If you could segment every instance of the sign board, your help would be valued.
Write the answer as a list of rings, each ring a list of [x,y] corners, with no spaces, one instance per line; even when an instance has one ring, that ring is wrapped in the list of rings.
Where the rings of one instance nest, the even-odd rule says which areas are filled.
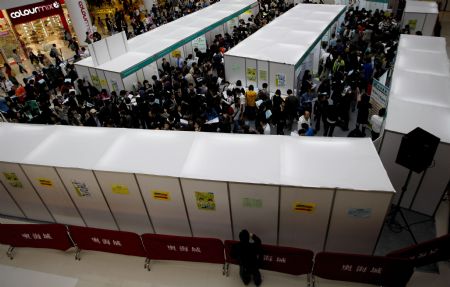
[[[12,24],[15,25],[28,22],[39,19],[59,14],[59,15],[63,15],[63,12],[61,8],[61,4],[56,0],[47,0],[42,2],[38,2],[34,4],[18,7],[6,10]]]
[[[382,108],[386,108],[388,102],[389,88],[384,85],[378,81],[379,80],[374,79],[372,85],[372,91],[370,97],[370,102],[372,106],[370,113],[369,118],[373,115],[378,114],[378,111]]]
[[[206,53],[207,49],[207,45],[205,36],[203,35],[193,40],[192,43],[193,49],[198,48],[198,50],[202,52],[202,53]]]

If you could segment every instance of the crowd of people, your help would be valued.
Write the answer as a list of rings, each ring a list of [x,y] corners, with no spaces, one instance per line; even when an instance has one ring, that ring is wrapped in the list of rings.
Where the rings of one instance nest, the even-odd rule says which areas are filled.
[[[65,62],[52,64],[45,68],[33,71],[32,77],[24,79],[23,84],[17,81],[11,68],[7,64],[5,72],[1,77],[0,86],[6,93],[4,108],[7,120],[12,122],[153,129],[240,133],[297,135],[311,136],[316,135],[332,136],[336,126],[349,131],[350,112],[357,109],[357,127],[350,132],[350,136],[364,136],[366,127],[369,121],[371,79],[381,76],[393,63],[397,43],[401,30],[393,18],[380,11],[367,11],[352,7],[347,11],[344,22],[338,27],[328,43],[322,45],[319,73],[313,76],[308,70],[303,75],[297,94],[290,90],[283,97],[280,90],[269,92],[265,83],[258,91],[252,86],[244,88],[241,82],[231,83],[225,81],[223,58],[223,53],[290,8],[284,1],[262,0],[259,14],[240,21],[231,34],[217,35],[204,54],[197,49],[194,53],[173,66],[164,58],[158,76],[138,84],[135,91],[113,91],[99,90],[87,81],[78,77],[73,65]],[[164,19],[162,23],[171,18],[151,12],[154,22]],[[74,55],[80,55],[80,49]]]

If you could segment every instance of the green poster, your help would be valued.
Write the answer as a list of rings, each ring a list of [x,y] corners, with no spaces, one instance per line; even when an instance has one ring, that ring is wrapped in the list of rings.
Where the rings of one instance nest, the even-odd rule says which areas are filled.
[[[214,198],[214,193],[208,192],[200,192],[196,191],[195,194],[196,201],[198,209],[203,210],[211,210],[211,211],[216,209],[216,206]]]
[[[256,68],[247,68],[247,80],[249,81],[256,82]]]
[[[12,187],[17,188],[23,188],[23,186],[21,182],[18,178],[16,174],[14,172],[6,173],[8,172],[3,172],[3,174],[6,180]]]
[[[262,81],[267,81],[267,71],[263,70],[259,70],[259,79]]]
[[[243,206],[249,208],[262,208],[262,201],[261,199],[249,198],[243,198]]]

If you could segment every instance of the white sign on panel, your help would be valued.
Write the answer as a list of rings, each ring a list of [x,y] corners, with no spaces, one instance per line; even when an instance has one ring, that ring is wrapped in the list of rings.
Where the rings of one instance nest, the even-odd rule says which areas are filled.
[[[1,183],[0,184],[0,214],[5,215],[17,217],[24,217],[24,215],[17,206],[16,204]]]
[[[112,212],[116,220],[120,230],[134,232],[140,234],[149,233],[153,233],[153,229],[150,222],[143,200],[136,181],[133,174],[95,171],[100,186],[108,202]]]
[[[117,226],[108,207],[103,195],[92,171],[88,170],[75,169],[71,168],[57,168],[57,171],[82,216],[88,227],[103,228],[103,229],[118,230]]]
[[[80,215],[76,209],[66,190],[53,167],[22,165],[24,170],[37,192],[38,192],[55,219],[57,223],[69,224],[79,226],[85,226],[85,225]]]
[[[246,229],[250,232],[255,234],[262,239],[263,244],[268,244],[277,245],[278,215],[278,210],[279,186],[270,186],[246,184],[229,183],[230,193],[230,198],[235,240],[239,240],[238,235],[241,230]]]
[[[387,211],[389,207],[393,193],[370,191],[365,192],[363,191],[337,190],[332,213],[325,251],[336,252],[344,252],[360,254],[372,254],[376,244],[378,236],[381,231]]]
[[[10,163],[0,163],[0,177],[6,188],[24,212],[27,218],[42,221],[52,222],[54,221],[47,209],[39,197],[36,193],[33,187],[28,180],[22,170],[18,164]],[[12,182],[6,179],[5,174],[11,174],[9,175],[17,177],[17,182],[13,180]]]
[[[143,195],[144,200],[148,208],[151,219],[156,233],[161,234],[166,234],[184,236],[192,236],[190,229],[185,206],[178,178],[172,178],[138,174],[136,177]]]
[[[227,186],[226,182],[219,182],[195,180],[181,179],[182,188],[187,206],[190,223],[192,228],[193,236],[202,237],[213,237],[223,239],[231,239],[232,237]]]
[[[299,188],[281,187],[281,193],[280,214],[279,245],[286,246],[309,249],[315,252],[323,251],[330,213],[331,209],[334,190],[326,189],[317,189]]]

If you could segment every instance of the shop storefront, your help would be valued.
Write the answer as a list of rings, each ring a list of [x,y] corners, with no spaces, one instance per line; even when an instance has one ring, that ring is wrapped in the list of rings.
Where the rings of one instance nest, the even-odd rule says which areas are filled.
[[[52,0],[44,0],[46,1],[5,10],[5,17],[4,21],[8,31],[8,35],[12,36],[12,42],[8,45],[13,47],[5,50],[6,56],[10,57],[13,48],[19,48],[26,53],[26,49],[30,48],[35,51],[42,50],[46,51],[50,49],[49,45],[53,43],[57,43],[64,40],[64,33],[66,30],[70,32],[70,23],[65,19],[69,19],[67,10],[63,6],[64,1]]]
[[[17,42],[14,34],[8,21],[2,11],[0,9],[0,65],[2,65],[6,62],[7,56],[12,54],[12,50],[16,48],[17,48]]]

